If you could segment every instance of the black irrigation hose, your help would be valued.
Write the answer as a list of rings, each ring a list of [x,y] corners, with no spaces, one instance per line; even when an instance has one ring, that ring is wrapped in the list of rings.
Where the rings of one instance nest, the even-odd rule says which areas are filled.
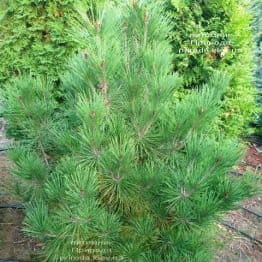
[[[245,232],[239,229],[238,229],[231,225],[226,222],[222,221],[221,223],[220,221],[220,224],[231,229],[231,230],[236,232],[244,236],[250,240],[260,245],[262,245],[262,241],[259,240],[251,236]]]
[[[0,259],[0,262],[27,262],[25,261],[18,260],[6,259]]]
[[[8,204],[4,205],[0,205],[0,209],[25,209],[25,206],[21,204]],[[253,211],[242,206],[239,206],[239,207],[247,212],[252,214],[258,217],[258,218],[262,218],[262,215],[259,214],[254,212]]]
[[[25,206],[21,204],[8,204],[4,205],[0,205],[0,209],[25,209]],[[262,218],[262,215],[259,214],[254,212],[255,211],[253,211],[242,206],[239,206],[239,207],[247,212],[252,214],[258,217],[258,218]]]
[[[4,205],[0,205],[0,209],[25,209],[25,206],[21,204],[8,204]],[[239,206],[240,208],[249,213],[250,213],[259,218],[262,218],[262,215],[259,214],[253,211],[242,206]]]
[[[25,206],[21,204],[8,204],[4,205],[0,205],[0,209],[25,209]],[[1,259],[0,261],[1,262]]]
[[[258,217],[258,218],[262,218],[262,215],[259,214],[253,211],[242,206],[239,207],[241,208],[247,212],[252,214]]]
[[[4,205],[0,205],[0,209],[25,209],[25,206],[21,204],[8,204]],[[259,218],[262,218],[262,215],[259,214],[253,211],[242,206],[240,206],[238,207],[246,211],[247,212],[252,214]]]

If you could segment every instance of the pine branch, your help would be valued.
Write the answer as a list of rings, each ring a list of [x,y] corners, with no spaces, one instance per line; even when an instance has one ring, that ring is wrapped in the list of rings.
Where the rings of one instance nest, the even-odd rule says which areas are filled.
[[[219,167],[219,166],[221,163],[222,162],[221,159],[217,159],[213,165],[213,166],[210,167],[208,171],[207,171],[203,177],[202,176],[199,182],[201,183],[208,177],[212,174],[217,167]]]
[[[146,10],[144,14],[144,40],[143,47],[146,48],[147,44],[148,27],[149,21],[149,14],[147,10]]]
[[[143,130],[139,130],[138,132],[138,136],[140,140],[143,139],[150,129],[150,128],[154,122],[156,117],[155,113],[153,113],[151,118],[150,119],[142,129]]]
[[[45,152],[42,144],[40,140],[38,140],[39,145],[40,149],[41,152],[45,162],[48,167],[49,165],[49,164],[47,156]]]

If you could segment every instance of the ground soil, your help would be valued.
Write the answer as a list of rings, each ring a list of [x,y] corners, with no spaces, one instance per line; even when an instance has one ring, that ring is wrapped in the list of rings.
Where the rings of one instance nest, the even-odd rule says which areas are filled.
[[[24,261],[30,261],[30,255],[32,251],[32,241],[26,237],[22,232],[22,223],[24,215],[22,210],[6,209],[0,209],[0,259],[18,259]],[[0,155],[0,204],[10,204],[19,203],[19,200],[13,197],[10,197],[8,190],[8,186],[6,186],[10,184],[10,176],[7,170],[8,168],[8,162],[5,156]]]
[[[225,226],[218,224],[221,230],[218,236],[218,241],[220,244],[220,248],[215,257],[216,262],[262,262],[262,245],[251,240],[239,233]],[[248,199],[239,205],[250,210],[259,215],[259,217],[246,211],[241,208],[238,210],[230,212],[224,219],[226,223],[256,239],[262,243],[262,197],[254,197],[256,198]],[[260,149],[254,144],[250,144],[245,157],[236,170],[235,175],[242,176],[246,170],[251,170],[255,175],[262,176],[262,154]]]

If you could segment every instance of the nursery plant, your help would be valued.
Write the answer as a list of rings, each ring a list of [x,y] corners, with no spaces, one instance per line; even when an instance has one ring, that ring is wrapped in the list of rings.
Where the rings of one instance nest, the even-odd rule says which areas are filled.
[[[181,77],[173,73],[173,53],[167,37],[171,30],[169,21],[163,11],[163,6],[152,1],[126,1],[120,6],[108,5],[81,33],[88,38],[86,51],[69,62],[68,71],[62,78],[63,83],[64,103],[58,106],[53,96],[52,84],[39,78],[25,77],[15,80],[5,91],[5,117],[8,123],[8,132],[14,140],[14,148],[8,154],[13,163],[10,171],[14,176],[15,189],[26,205],[26,216],[24,222],[24,232],[39,241],[41,261],[107,261],[212,261],[215,224],[222,214],[236,207],[237,202],[255,193],[251,176],[245,175],[240,179],[229,174],[229,170],[241,159],[243,148],[238,142],[216,137],[209,133],[209,126],[220,113],[221,100],[231,81],[225,74],[217,72],[209,76],[209,82],[200,89],[193,91],[181,101],[174,102],[173,93],[181,87]]]
[[[171,18],[173,28],[170,35],[174,53],[174,70],[184,76],[184,86],[187,89],[181,89],[180,97],[205,83],[208,78],[209,74],[216,70],[222,70],[231,75],[231,81],[229,87],[223,96],[223,113],[220,117],[218,122],[220,127],[224,130],[227,135],[232,136],[241,135],[249,133],[248,125],[257,110],[255,101],[256,93],[254,82],[253,72],[255,67],[254,50],[254,41],[252,33],[252,21],[254,17],[250,11],[250,0],[224,0],[196,1],[166,0],[166,7],[167,13]]]

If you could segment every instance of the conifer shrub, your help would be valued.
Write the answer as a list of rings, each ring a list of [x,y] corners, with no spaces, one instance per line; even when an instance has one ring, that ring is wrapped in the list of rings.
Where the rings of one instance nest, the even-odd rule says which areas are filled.
[[[253,70],[254,72],[254,43],[251,26],[253,17],[249,9],[250,0],[225,0],[195,1],[167,0],[167,12],[172,20],[173,29],[170,36],[171,36],[174,53],[174,70],[184,76],[184,85],[185,89],[178,96],[182,96],[187,93],[192,89],[197,88],[207,81],[209,74],[216,70],[221,70],[225,71],[231,75],[231,79],[230,86],[223,97],[223,112],[218,121],[220,127],[230,136],[245,134],[249,132],[248,125],[257,109],[255,101],[256,91],[254,85]]]
[[[22,77],[7,89],[5,95],[5,117],[8,123],[8,133],[15,139],[14,148],[8,154],[13,163],[10,171],[14,175],[16,191],[27,205],[23,230],[42,244],[39,261],[48,261],[99,261],[104,258],[110,261],[212,261],[214,224],[222,214],[236,207],[237,202],[255,193],[251,176],[247,175],[240,179],[227,173],[243,155],[242,146],[236,141],[218,139],[208,132],[209,126],[220,112],[221,99],[229,84],[229,78],[221,73],[215,73],[201,89],[193,91],[181,101],[174,102],[173,94],[181,85],[181,78],[172,72],[172,48],[167,39],[170,24],[163,12],[163,6],[145,1],[131,1],[118,7],[108,5],[95,22],[88,24],[87,46],[85,54],[75,57],[70,61],[67,72],[63,77],[64,103],[58,107],[53,96],[52,85],[44,80]]]
[[[52,80],[57,81],[59,75],[65,68],[66,61],[75,51],[79,49],[81,44],[75,41],[68,32],[72,27],[73,21],[78,19],[79,15],[77,11],[77,2],[83,2],[85,1],[62,0],[63,1],[49,0],[50,1],[34,0],[23,1],[19,0],[7,0],[1,1],[0,26],[0,54],[1,58],[0,73],[0,85],[3,87],[5,83],[14,77],[26,73],[30,73],[34,76],[45,76]]]

